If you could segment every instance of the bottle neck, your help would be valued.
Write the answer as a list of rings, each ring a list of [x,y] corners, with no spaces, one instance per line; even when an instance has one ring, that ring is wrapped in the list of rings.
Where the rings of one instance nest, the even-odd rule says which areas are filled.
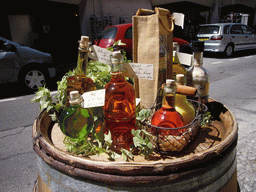
[[[114,73],[122,73],[123,71],[123,64],[121,63],[113,63],[115,64],[111,64],[111,72]]]
[[[193,65],[198,65],[196,66],[201,65],[203,64],[203,52],[193,52]]]
[[[176,86],[165,85],[164,87],[163,94],[163,100],[162,107],[167,109],[174,110],[175,110],[175,102],[176,90]]]
[[[88,48],[79,48],[78,58],[76,71],[75,72],[76,75],[79,75],[86,76],[88,63]]]

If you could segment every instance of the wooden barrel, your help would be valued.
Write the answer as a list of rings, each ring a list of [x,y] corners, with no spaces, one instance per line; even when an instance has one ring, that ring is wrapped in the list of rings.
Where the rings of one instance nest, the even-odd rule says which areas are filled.
[[[68,153],[63,146],[63,135],[59,129],[58,124],[53,123],[46,111],[43,111],[36,120],[33,127],[33,147],[38,156],[38,178],[34,190],[39,192],[58,191],[84,191],[88,192],[93,191],[129,191],[140,192],[145,191],[149,192],[162,191],[187,191],[220,191],[237,192],[236,157],[236,152],[238,128],[235,118],[231,112],[224,106],[218,102],[212,101],[209,106],[216,118],[216,119],[211,125],[200,128],[199,132],[192,142],[185,147],[182,152],[164,157],[154,154],[147,160],[139,156],[135,156],[134,161],[126,162],[121,159],[113,162],[108,160],[104,155],[99,157],[95,156],[88,158]]]

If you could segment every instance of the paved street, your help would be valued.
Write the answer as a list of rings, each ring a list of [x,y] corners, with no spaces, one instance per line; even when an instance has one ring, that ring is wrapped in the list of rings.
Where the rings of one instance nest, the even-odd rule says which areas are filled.
[[[210,74],[210,97],[211,97],[227,106],[235,116],[238,122],[239,130],[239,136],[237,150],[237,158],[238,180],[242,192],[256,191],[256,137],[255,126],[256,122],[255,118],[256,108],[256,56],[254,52],[247,54],[243,52],[237,57],[229,59],[206,55],[204,59],[204,65]],[[14,96],[0,100],[0,165],[1,169],[0,180],[0,192],[25,192],[32,191],[37,176],[36,155],[32,148],[32,139],[31,137],[33,121],[39,113],[38,104],[31,104],[30,102],[32,95],[18,97]]]
[[[237,159],[238,181],[242,192],[256,191],[256,131],[255,133],[256,125],[256,121],[255,117],[256,111],[256,73],[256,55],[244,55],[244,56],[222,60],[216,59],[211,62],[213,63],[207,63],[206,67],[210,72],[211,77],[210,78],[211,82],[210,87],[210,96],[227,106],[235,116],[238,123],[239,131],[237,150]],[[212,74],[211,69],[217,66]],[[206,57],[205,61],[209,61]]]

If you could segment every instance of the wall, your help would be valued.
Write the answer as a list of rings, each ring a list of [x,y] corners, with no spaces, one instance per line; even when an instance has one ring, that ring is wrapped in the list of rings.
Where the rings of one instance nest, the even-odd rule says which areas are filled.
[[[31,24],[30,16],[28,15],[9,15],[8,17],[10,29],[11,35],[12,40],[20,44],[23,44],[28,46],[32,46],[33,44],[33,40],[31,37],[32,33],[33,35],[33,30]]]
[[[134,16],[138,9],[141,8],[148,9],[152,9],[151,1],[149,0],[142,0],[138,1],[134,0],[111,0],[107,1],[101,0],[94,0],[90,1],[84,0],[79,4],[80,11],[82,10],[82,13],[80,12],[81,21],[81,31],[82,35],[85,35],[90,36],[91,40],[94,40],[95,36],[94,32],[92,32],[92,30],[97,24],[98,31],[102,31],[106,26],[105,27],[102,23],[103,28],[100,28],[101,24],[101,22],[104,22],[104,18],[113,25],[115,24],[124,23],[131,23],[132,21],[132,16]],[[92,26],[91,26],[90,22],[90,18],[93,14],[96,21],[98,18],[98,22]],[[99,20],[101,19],[102,21]]]

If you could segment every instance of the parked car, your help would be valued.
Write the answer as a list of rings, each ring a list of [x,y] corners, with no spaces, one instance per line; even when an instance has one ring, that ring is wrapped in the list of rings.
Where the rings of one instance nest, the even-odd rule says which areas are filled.
[[[105,28],[94,42],[94,44],[100,47],[105,48],[112,46],[114,41],[122,40],[120,41],[126,44],[126,45],[121,47],[125,50],[125,51],[127,55],[127,58],[132,59],[133,38],[132,31],[133,31],[132,26],[132,22],[127,24],[113,25]],[[178,43],[180,47],[179,49],[181,51],[179,52],[192,53],[192,49],[190,43],[185,40],[178,38],[173,37],[173,41]]]
[[[20,45],[12,41],[10,41],[4,38],[0,37],[0,83],[19,82],[22,86],[24,88],[31,90],[36,90],[43,85],[48,82],[50,77],[55,77],[55,68],[53,65],[53,60],[51,55],[25,46]]]
[[[228,57],[232,56],[234,52],[235,51],[239,50],[252,49],[256,48],[256,35],[254,31],[246,25],[237,23],[218,23],[214,24],[204,24],[199,26],[199,30],[197,36],[198,40],[206,42],[205,43],[205,51],[214,52],[222,52]]]

